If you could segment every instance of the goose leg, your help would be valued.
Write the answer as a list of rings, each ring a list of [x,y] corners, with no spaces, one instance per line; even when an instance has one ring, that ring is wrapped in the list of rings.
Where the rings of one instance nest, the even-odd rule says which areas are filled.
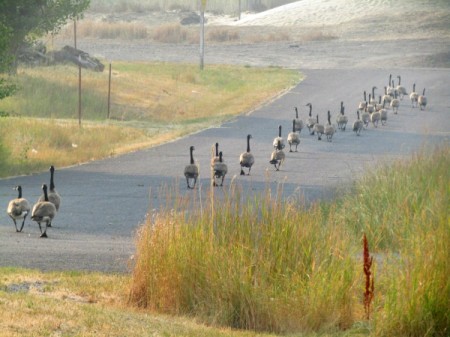
[[[47,238],[47,236],[46,231],[48,226],[48,222],[47,221],[46,226],[43,233],[39,236],[42,238]]]
[[[223,182],[224,182],[225,175],[223,175],[222,178],[220,186],[223,186]]]
[[[25,216],[22,223],[20,230],[17,232],[21,232],[23,229],[26,217],[27,216]],[[16,229],[17,231],[17,228]]]
[[[16,230],[16,232],[20,232],[19,231],[17,227],[16,221],[13,217],[12,220],[13,220]]]

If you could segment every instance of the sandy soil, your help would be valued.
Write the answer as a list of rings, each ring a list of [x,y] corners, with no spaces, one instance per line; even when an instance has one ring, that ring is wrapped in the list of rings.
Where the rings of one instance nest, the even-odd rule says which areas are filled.
[[[238,40],[225,43],[207,43],[205,50],[205,63],[229,63],[253,66],[279,66],[293,68],[327,69],[338,68],[431,67],[450,67],[450,4],[446,1],[409,1],[371,0],[367,1],[349,0],[303,0],[260,13],[243,13],[240,21],[235,17],[206,14],[207,20],[205,31],[221,28],[234,30],[241,36]],[[199,44],[181,44],[159,43],[149,40],[103,40],[79,39],[78,47],[93,55],[108,60],[188,62],[193,63],[199,62]],[[113,15],[88,14],[85,20],[94,20],[107,22],[132,22],[147,26],[150,31],[166,23],[178,23],[187,14],[183,12],[117,13]],[[56,48],[73,42],[69,40],[58,38],[53,41]],[[187,28],[198,32],[198,24]],[[262,41],[257,44],[251,41]]]
[[[0,265],[29,267],[47,270],[97,270],[111,272],[125,272],[134,249],[133,241],[135,230],[145,219],[147,212],[160,204],[157,189],[164,183],[179,185],[181,193],[188,193],[182,175],[187,156],[187,144],[196,145],[195,156],[201,167],[207,169],[210,158],[210,145],[219,140],[229,166],[229,179],[240,171],[237,160],[245,145],[245,136],[249,133],[253,135],[252,151],[257,159],[251,177],[236,177],[249,194],[266,189],[269,175],[271,188],[284,181],[286,197],[302,195],[309,201],[327,197],[333,188],[346,186],[366,170],[382,162],[407,157],[426,143],[448,143],[450,136],[448,122],[450,70],[436,67],[449,67],[450,43],[449,5],[447,1],[436,1],[435,6],[425,1],[350,0],[346,1],[305,0],[264,13],[243,16],[241,23],[225,17],[209,20],[208,28],[218,24],[265,33],[286,29],[311,33],[319,25],[323,30],[338,35],[337,39],[312,41],[304,39],[259,43],[232,43],[207,45],[204,63],[228,63],[255,66],[277,66],[295,68],[304,72],[306,79],[290,91],[249,114],[174,142],[143,151],[56,171],[56,187],[63,197],[63,203],[46,240],[39,239],[37,225],[28,220],[23,233],[17,234],[11,221],[4,212],[0,213]],[[299,154],[289,155],[281,172],[275,174],[268,162],[273,137],[281,123],[288,131],[294,114],[293,107],[298,105],[302,119],[306,116],[306,102],[313,102],[315,111],[323,117],[328,108],[334,115],[343,99],[351,122],[355,119],[355,108],[362,97],[362,91],[386,85],[389,74],[401,74],[408,91],[415,81],[420,90],[426,86],[429,103],[426,112],[411,108],[406,98],[402,103],[398,115],[390,115],[387,126],[376,128],[370,127],[358,138],[350,131],[338,132],[330,144],[302,132]],[[90,53],[111,60],[198,62],[198,46],[187,44],[164,44],[147,41],[87,40],[78,40],[80,48]],[[12,196],[11,187],[20,183],[32,203],[41,193],[37,187],[48,180],[48,172],[39,174],[0,180],[0,205],[6,205]],[[151,25],[175,19],[176,15],[152,18]],[[199,179],[204,188],[209,185],[208,171]],[[415,30],[406,32],[416,21],[420,24]],[[126,15],[116,15],[117,20]]]

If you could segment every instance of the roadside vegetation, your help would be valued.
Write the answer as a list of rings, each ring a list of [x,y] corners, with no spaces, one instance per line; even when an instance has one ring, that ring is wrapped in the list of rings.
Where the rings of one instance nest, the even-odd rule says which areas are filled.
[[[319,202],[307,207],[298,201],[279,200],[276,191],[269,190],[253,199],[245,199],[239,186],[233,185],[222,194],[210,190],[210,203],[200,203],[198,196],[185,197],[177,196],[175,203],[153,213],[137,235],[134,265],[130,275],[110,275],[72,272],[50,273],[4,268],[0,269],[0,327],[6,336],[22,336],[62,334],[80,335],[137,336],[164,335],[183,336],[269,336],[273,333],[294,336],[448,336],[450,323],[449,245],[450,233],[448,218],[450,178],[450,148],[445,145],[433,148],[425,148],[407,161],[400,161],[373,169],[357,182],[349,193],[329,202]],[[368,312],[364,304],[363,241],[365,233],[373,261],[374,295]],[[177,193],[168,187],[159,192],[162,196]]]
[[[157,63],[117,63],[112,64],[111,104],[110,115],[108,119],[108,71],[101,73],[86,71],[82,72],[82,99],[81,126],[79,126],[78,105],[78,71],[75,67],[65,66],[22,68],[12,80],[19,89],[16,94],[0,101],[0,177],[32,173],[46,168],[51,164],[61,167],[98,159],[162,143],[211,126],[253,109],[263,102],[290,88],[301,80],[301,75],[296,71],[277,68],[261,68],[222,66],[208,66],[201,72],[196,65]]]

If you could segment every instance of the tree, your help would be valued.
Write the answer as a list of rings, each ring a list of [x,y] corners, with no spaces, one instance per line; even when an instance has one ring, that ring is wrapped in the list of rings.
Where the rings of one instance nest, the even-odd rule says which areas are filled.
[[[27,42],[33,41],[37,38],[51,32],[55,33],[68,21],[81,17],[83,12],[88,8],[91,0],[0,0],[0,48],[0,71],[5,71],[5,68],[11,67],[15,68],[15,64],[14,60],[20,47]],[[7,33],[4,36],[3,32]]]

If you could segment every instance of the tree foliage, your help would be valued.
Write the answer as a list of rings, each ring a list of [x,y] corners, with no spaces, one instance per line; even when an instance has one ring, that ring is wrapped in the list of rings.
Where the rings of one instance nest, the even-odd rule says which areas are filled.
[[[4,71],[6,66],[11,66],[11,62],[22,44],[27,41],[31,41],[48,33],[57,31],[69,20],[79,18],[89,5],[90,0],[0,0],[0,67],[0,71]]]

